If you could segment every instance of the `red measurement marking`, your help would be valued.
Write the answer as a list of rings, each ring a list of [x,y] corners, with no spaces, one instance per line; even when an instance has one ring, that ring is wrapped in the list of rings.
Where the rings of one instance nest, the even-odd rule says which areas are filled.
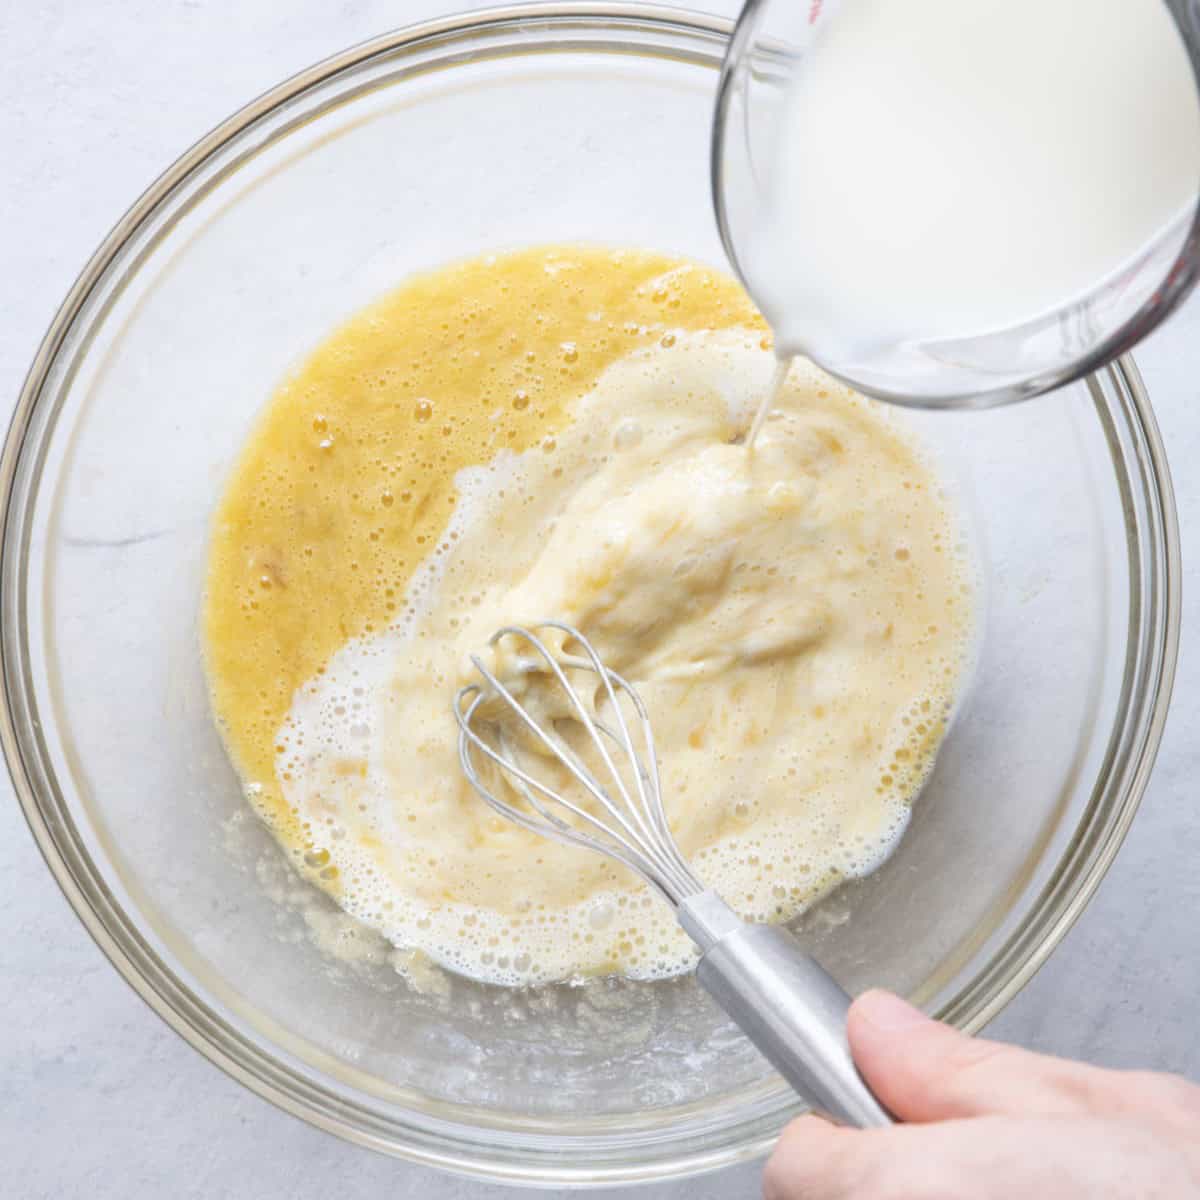
[[[823,6],[824,0],[811,0],[808,20],[810,24],[815,24],[820,17]]]

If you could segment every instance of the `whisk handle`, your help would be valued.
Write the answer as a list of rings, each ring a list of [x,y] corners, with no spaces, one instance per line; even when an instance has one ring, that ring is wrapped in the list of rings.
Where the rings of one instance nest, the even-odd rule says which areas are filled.
[[[844,1124],[865,1128],[889,1125],[894,1120],[874,1096],[853,1064],[846,1034],[846,1019],[851,999],[838,983],[782,927],[744,924],[714,892],[705,892],[680,904],[679,922],[703,951],[697,970],[698,980],[787,1081],[813,1108]]]

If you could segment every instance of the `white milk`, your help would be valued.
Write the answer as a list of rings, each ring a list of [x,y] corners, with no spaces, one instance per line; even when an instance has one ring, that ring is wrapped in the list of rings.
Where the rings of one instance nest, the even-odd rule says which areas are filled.
[[[743,262],[757,301],[774,327],[781,353],[808,353],[827,363],[914,339],[961,337],[1023,323],[1093,289],[1193,208],[1200,180],[1200,102],[1182,39],[1162,0],[844,0],[816,32],[804,67],[785,100],[779,138],[766,186],[763,218],[750,237]]]

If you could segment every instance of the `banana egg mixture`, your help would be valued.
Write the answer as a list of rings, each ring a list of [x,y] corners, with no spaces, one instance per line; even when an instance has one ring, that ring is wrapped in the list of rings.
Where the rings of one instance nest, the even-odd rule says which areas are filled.
[[[749,919],[788,919],[845,878],[872,871],[896,844],[945,730],[972,633],[972,590],[955,517],[927,460],[891,415],[798,360],[753,447],[740,441],[776,365],[766,327],[736,282],[707,267],[651,253],[561,245],[485,257],[418,277],[337,329],[281,386],[254,428],[215,514],[205,601],[203,634],[215,713],[250,800],[308,877],[395,945],[487,982],[523,985],[611,972],[652,979],[688,968],[694,951],[668,908],[629,871],[597,855],[545,841],[496,817],[461,777],[451,702],[467,659],[500,625],[558,618],[579,627],[643,696],[655,727],[664,799],[674,834],[699,875]]]

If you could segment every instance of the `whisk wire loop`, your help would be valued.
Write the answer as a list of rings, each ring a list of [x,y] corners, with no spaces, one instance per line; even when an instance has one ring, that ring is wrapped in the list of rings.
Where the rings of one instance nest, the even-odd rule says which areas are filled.
[[[585,768],[578,756],[562,739],[550,737],[504,685],[475,655],[470,660],[496,694],[502,697],[525,726],[596,800],[599,804],[615,818],[627,836],[636,838],[636,833],[620,810]],[[562,670],[542,642],[530,632],[529,639],[540,651],[571,701],[581,722],[592,736],[627,808],[633,810],[632,802],[621,778],[606,749],[597,736],[595,724]],[[534,781],[533,786],[613,836],[612,831],[557,793]],[[531,782],[529,774],[517,770],[515,761],[511,770],[527,783]],[[525,632],[507,627],[496,636]],[[493,760],[505,765],[504,759],[493,757]]]
[[[536,791],[547,792],[557,804],[563,802],[561,797],[525,771],[513,759],[504,757],[478,735],[470,724],[476,706],[488,697],[476,684],[461,688],[455,700],[461,732],[459,747],[460,763],[468,780],[489,806],[507,820],[533,833],[593,851],[599,849],[629,868],[661,891],[657,882],[646,873],[640,863],[618,846],[603,847],[593,839],[576,831],[571,825],[548,810],[536,797]],[[470,752],[472,746],[515,778],[517,791],[549,825],[532,818],[526,813],[497,796],[486,784],[478,773]],[[616,835],[595,817],[568,801],[563,805],[615,840]],[[464,712],[462,706],[468,699],[470,703]]]
[[[631,684],[604,664],[592,645],[579,631],[560,621],[543,621],[535,629],[555,629],[567,637],[561,653],[555,653],[533,629],[515,625],[502,628],[489,641],[492,646],[506,637],[531,647],[538,657],[527,669],[550,677],[568,701],[570,718],[583,728],[605,771],[603,783],[553,725],[540,724],[506,684],[475,655],[470,660],[484,682],[468,684],[456,695],[454,711],[460,729],[459,758],[467,779],[494,811],[522,828],[573,845],[603,853],[632,870],[675,905],[703,890],[675,846],[664,811],[652,729],[645,705]],[[595,813],[535,776],[503,722],[480,709],[488,701],[497,701],[600,808]],[[595,703],[587,704],[567,674],[569,670],[587,671],[598,679],[608,711],[602,719]],[[526,809],[499,797],[477,769],[476,751],[497,767]],[[641,727],[643,749],[640,755],[620,698],[627,699]],[[614,759],[614,750],[627,766],[623,773]],[[482,735],[478,727],[490,727],[492,740]],[[565,652],[572,642],[579,652]]]

